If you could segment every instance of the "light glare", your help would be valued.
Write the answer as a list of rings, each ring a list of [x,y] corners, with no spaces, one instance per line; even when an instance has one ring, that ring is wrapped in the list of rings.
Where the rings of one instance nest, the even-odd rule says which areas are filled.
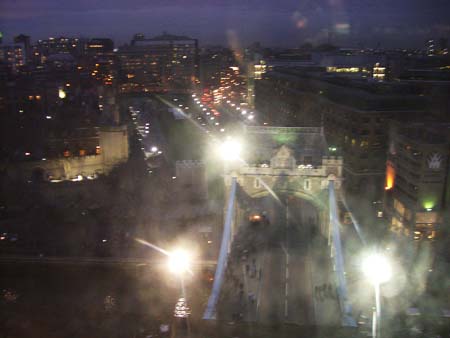
[[[391,264],[385,256],[380,254],[374,253],[365,258],[362,267],[364,273],[371,283],[375,284],[381,284],[389,281],[392,275],[392,271]]]
[[[233,139],[227,139],[226,141],[222,143],[221,148],[221,155],[223,159],[228,160],[236,160],[240,157],[241,149],[242,149],[241,144],[237,141]]]
[[[178,249],[170,253],[169,256],[168,266],[170,271],[177,274],[181,274],[190,271],[191,263],[191,257],[186,251]]]

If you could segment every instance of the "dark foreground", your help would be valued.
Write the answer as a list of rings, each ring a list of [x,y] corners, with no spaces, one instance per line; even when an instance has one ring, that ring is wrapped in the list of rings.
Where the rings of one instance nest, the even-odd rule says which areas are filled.
[[[173,329],[173,313],[174,305],[180,296],[180,285],[177,279],[161,269],[144,265],[110,266],[95,265],[91,266],[12,263],[2,263],[0,267],[0,333],[1,338],[106,337],[110,338],[121,337],[139,338],[144,337],[170,337],[171,333],[160,333],[160,324],[167,324]],[[209,274],[200,270],[186,281],[187,298],[192,309],[188,335],[195,337],[328,337],[337,332],[333,328],[321,329],[288,325],[258,326],[251,323],[206,322],[201,319],[202,312],[206,303],[210,286],[208,279]],[[175,336],[186,336],[187,332],[178,327]],[[348,332],[343,337],[351,337],[352,333]]]

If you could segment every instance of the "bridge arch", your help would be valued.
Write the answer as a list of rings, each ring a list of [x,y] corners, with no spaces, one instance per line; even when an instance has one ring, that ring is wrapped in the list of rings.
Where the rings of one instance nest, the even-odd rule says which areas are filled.
[[[317,213],[318,218],[317,223],[320,227],[321,234],[327,237],[329,234],[328,224],[329,220],[328,213],[329,215],[328,202],[328,197],[326,193],[322,193],[316,194],[311,193],[302,189],[296,189],[289,188],[285,189],[277,189],[272,192],[277,196],[283,195],[291,196],[309,202],[315,209]],[[260,189],[262,190],[255,191],[247,195],[250,199],[257,199],[269,196],[272,194],[265,188]],[[243,212],[237,211],[236,216],[238,217],[243,215]],[[237,205],[238,211],[241,207],[238,201]],[[280,202],[285,206],[285,201],[281,200]]]

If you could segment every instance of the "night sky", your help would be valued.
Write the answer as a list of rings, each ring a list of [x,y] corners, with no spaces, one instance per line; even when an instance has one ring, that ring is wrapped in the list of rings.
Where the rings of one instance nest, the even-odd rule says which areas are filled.
[[[13,36],[21,33],[30,34],[33,40],[53,36],[109,37],[114,39],[118,45],[129,41],[134,33],[141,32],[148,36],[158,35],[165,31],[172,34],[186,35],[200,39],[200,44],[225,44],[231,41],[244,45],[257,41],[267,46],[297,46],[306,42],[319,43],[327,41],[328,32],[332,32],[331,41],[339,45],[375,47],[379,42],[381,47],[422,47],[427,38],[450,37],[450,0],[273,0],[111,0],[107,1],[93,0],[0,0],[0,29],[4,34],[6,43],[11,42]]]

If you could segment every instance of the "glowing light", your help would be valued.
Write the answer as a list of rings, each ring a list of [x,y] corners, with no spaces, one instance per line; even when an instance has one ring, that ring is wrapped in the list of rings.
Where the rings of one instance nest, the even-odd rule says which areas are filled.
[[[239,159],[241,153],[242,147],[242,145],[237,141],[233,139],[229,138],[224,142],[223,142],[220,148],[220,153],[221,157],[225,160],[235,160]]]
[[[424,201],[423,204],[424,209],[426,209],[428,211],[434,210],[433,209],[435,205],[435,202],[431,200],[426,200],[428,201]]]
[[[394,187],[395,177],[395,170],[392,166],[388,164],[386,168],[386,179],[385,190],[389,190],[393,188]]]
[[[384,255],[377,253],[373,253],[365,258],[362,268],[364,273],[370,282],[376,285],[378,285],[389,281],[392,275],[392,270],[391,265],[388,259]]]
[[[66,97],[66,93],[63,89],[59,89],[58,93],[58,97],[61,99],[67,98]]]
[[[168,267],[170,271],[177,274],[181,274],[190,271],[190,269],[192,262],[192,258],[186,251],[179,249],[169,253],[169,256]]]
[[[151,149],[152,152],[157,152],[158,150],[159,149],[155,146],[151,147]]]

